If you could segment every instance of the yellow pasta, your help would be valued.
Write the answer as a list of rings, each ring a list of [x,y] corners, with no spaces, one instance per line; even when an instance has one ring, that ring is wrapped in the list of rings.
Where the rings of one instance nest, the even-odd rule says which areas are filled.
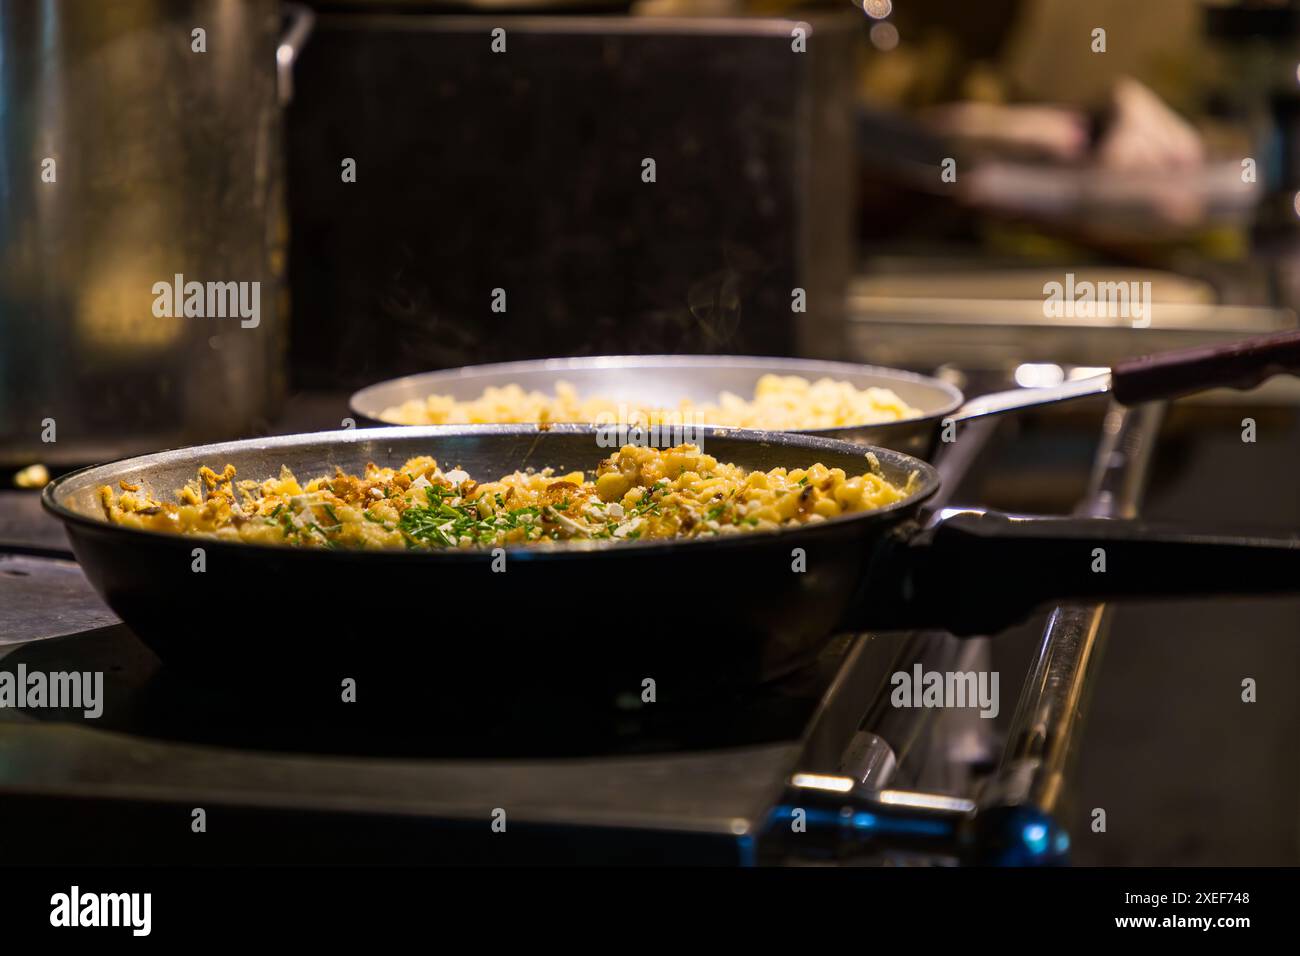
[[[320,548],[474,548],[581,541],[689,538],[772,530],[874,509],[906,498],[912,488],[889,483],[875,468],[857,476],[817,463],[806,469],[752,471],[718,460],[687,444],[664,450],[628,445],[598,464],[593,473],[556,474],[553,470],[515,472],[481,484],[459,468],[444,471],[433,457],[410,458],[399,470],[368,463],[361,476],[337,472],[302,483],[284,466],[276,478],[237,481],[233,465],[218,473],[206,467],[169,502],[159,502],[135,485],[103,486],[99,493],[108,520],[124,526],[240,542]]]
[[[775,430],[810,430],[887,422],[922,415],[889,389],[871,387],[861,390],[848,382],[823,378],[812,382],[800,376],[762,375],[749,399],[724,391],[714,403],[696,403],[683,398],[675,408],[641,408],[601,396],[582,397],[570,383],[559,381],[553,394],[525,390],[517,384],[488,388],[477,398],[462,402],[446,395],[433,395],[384,409],[380,419],[396,424],[533,423],[618,423],[624,415],[627,425],[682,422]]]

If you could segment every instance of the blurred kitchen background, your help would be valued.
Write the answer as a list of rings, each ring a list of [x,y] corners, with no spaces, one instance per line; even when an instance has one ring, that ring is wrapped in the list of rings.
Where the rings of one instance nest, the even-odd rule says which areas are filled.
[[[1069,366],[1105,366],[1118,357],[1294,326],[1300,257],[1300,29],[1294,4],[1265,3],[886,0],[748,4],[713,0],[507,0],[476,3],[191,0],[37,4],[0,0],[4,196],[0,217],[0,381],[5,459],[82,459],[267,426],[290,395],[358,387],[402,373],[519,358],[629,352],[797,354],[946,371],[972,392],[990,380],[1046,385]],[[263,321],[253,329],[155,318],[151,282],[185,272],[261,281]],[[1151,325],[1136,330],[1129,318],[1046,318],[1044,283],[1077,280],[1151,282]],[[35,427],[48,415],[62,424],[56,451]],[[193,25],[205,24],[205,52],[193,51]]]
[[[941,373],[970,393],[1044,384],[1136,354],[1296,327],[1300,295],[1300,10],[1295,3],[1179,0],[878,0],[790,3],[773,0],[486,0],[461,4],[188,0],[55,4],[0,0],[0,465],[64,467],[192,441],[272,431],[339,427],[351,389],[404,373],[502,360],[607,353],[745,353],[836,358]],[[1300,863],[1300,604],[1221,601],[1119,611],[1096,687],[1078,778],[1075,859],[1083,863]],[[1150,518],[1300,528],[1300,386],[1282,377],[1251,393],[1219,392],[1178,402],[1166,415],[1144,512]],[[1103,406],[1087,405],[1002,422],[968,494],[991,507],[1068,512],[1084,491]],[[260,326],[152,321],[150,283],[177,273],[262,282]],[[1117,317],[1046,318],[1044,283],[1078,280],[1151,282],[1150,326]],[[994,642],[1004,688],[1018,686],[1035,633]],[[215,69],[195,77],[189,27],[202,23]],[[58,190],[42,185],[38,159],[58,160]],[[1108,809],[1109,833],[1088,835],[1090,808]],[[1240,703],[1242,678],[1259,680],[1260,703]],[[1241,442],[1243,418],[1258,422],[1258,441]],[[44,420],[58,421],[58,443],[41,441]],[[505,53],[491,53],[492,30],[504,31]]]

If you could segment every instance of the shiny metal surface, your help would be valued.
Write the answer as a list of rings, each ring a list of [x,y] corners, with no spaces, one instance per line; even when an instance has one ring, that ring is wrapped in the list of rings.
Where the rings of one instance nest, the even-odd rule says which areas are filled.
[[[284,11],[289,21],[276,49],[277,93],[280,104],[285,107],[291,102],[293,95],[293,84],[294,66],[312,32],[315,22],[315,14],[309,7],[295,3],[285,4]]]
[[[840,856],[919,849],[956,860],[960,835],[972,808],[962,803],[949,806],[944,817],[917,821],[905,804],[886,807],[881,794],[898,781],[899,764],[908,758],[933,721],[931,708],[898,709],[890,706],[891,674],[920,663],[926,671],[951,668],[964,649],[973,647],[980,639],[962,640],[941,632],[913,631],[888,634],[876,633],[861,635],[852,654],[861,658],[869,647],[884,659],[875,669],[845,668],[849,678],[835,682],[820,712],[800,757],[800,770],[844,775],[854,785],[837,798],[829,794],[810,797],[808,791],[794,785],[795,774],[773,815],[760,850],[772,859],[787,862],[809,856],[809,844]],[[927,504],[925,522],[931,528],[949,510],[952,492],[969,472],[995,433],[997,419],[974,420],[958,442],[942,445],[934,463],[942,484]],[[793,839],[785,815],[794,806],[805,810],[816,840]],[[907,831],[909,823],[918,824],[928,839],[918,843]],[[854,817],[882,821],[876,828],[853,825]],[[818,731],[828,723],[836,730],[824,741]],[[840,748],[828,754],[826,742]],[[901,845],[894,837],[903,834]]]
[[[765,374],[796,375],[812,379],[828,377],[849,382],[859,388],[878,387],[891,389],[908,404],[924,411],[924,417],[896,423],[813,430],[806,434],[863,444],[876,444],[919,456],[928,455],[934,442],[936,422],[959,409],[963,395],[953,386],[940,380],[900,370],[821,360],[740,356],[671,355],[636,355],[564,358],[474,366],[414,375],[370,386],[355,393],[350,406],[361,417],[378,423],[385,408],[440,392],[462,400],[477,397],[486,388],[516,383],[524,388],[551,392],[558,380],[568,381],[582,394],[598,394],[615,400],[675,407],[683,397],[696,402],[714,402],[722,391],[750,396],[758,379]]]
[[[1088,685],[1098,661],[1107,628],[1107,606],[1100,603],[1065,604],[1052,611],[1013,717],[1007,744],[998,771],[981,800],[981,811],[1032,810],[1047,820],[1059,820],[1069,766],[1084,718]],[[1132,409],[1112,408],[1107,416],[1088,495],[1077,512],[1091,517],[1132,518],[1137,514],[1164,407],[1157,403]]]
[[[1107,372],[1081,379],[1065,381],[1058,385],[1029,389],[1021,388],[988,394],[966,402],[952,417],[954,421],[964,421],[1050,405],[1076,399],[1106,394],[1111,388],[1111,376]]]
[[[1079,280],[1107,281],[1136,280],[1151,281],[1149,327],[1134,328],[1132,320],[1114,317],[1050,316],[1044,310],[1044,283],[1063,280],[1068,266],[1027,268],[1010,264],[973,263],[962,259],[887,255],[869,259],[848,293],[847,358],[877,365],[933,369],[944,365],[1009,373],[1022,363],[1053,363],[1063,366],[1110,367],[1125,359],[1164,350],[1231,341],[1245,335],[1267,334],[1297,328],[1297,316],[1292,309],[1238,305],[1215,300],[1220,291],[1203,281],[1161,271],[1082,268],[1075,270]],[[1278,378],[1267,386],[1268,394],[1294,397],[1300,389],[1296,382]],[[1201,401],[1218,401],[1233,394],[1219,392]]]
[[[18,491],[0,491],[0,553],[24,553],[72,559],[69,543],[61,525],[41,508],[39,492],[32,490]]]
[[[897,767],[897,760],[892,748],[885,739],[871,732],[860,731],[855,733],[843,755],[840,771],[855,780],[856,784],[870,790],[878,790],[888,785]]]
[[[490,835],[491,808],[508,807],[510,827],[548,824],[581,827],[645,829],[718,836],[732,846],[752,832],[797,753],[797,744],[785,742],[735,749],[637,757],[598,757],[570,760],[413,760],[280,754],[202,746],[99,731],[90,725],[14,724],[14,718],[0,713],[0,793],[9,801],[25,794],[138,801],[267,812],[280,808],[295,812],[394,815],[412,821],[485,821],[483,833]],[[440,850],[425,844],[426,859],[439,859]]]
[[[284,388],[283,357],[287,342],[279,295],[285,248],[278,68],[283,76],[305,34],[299,15],[287,49],[280,42],[280,4],[274,0],[174,0],[116,0],[112,3],[41,3],[0,0],[0,195],[0,461],[76,464],[247,431],[277,404]],[[155,282],[172,283],[178,274],[186,281],[259,283],[257,324],[245,326],[241,318],[155,314]],[[205,52],[193,50],[192,30],[205,29]]]
[[[930,728],[934,728],[933,711],[927,708],[894,708],[889,700],[893,685],[886,681],[875,687],[859,727],[859,734],[883,741],[893,759],[888,768],[890,781],[899,764],[914,755],[914,749]],[[927,507],[926,525],[932,527],[949,513],[971,509],[952,506],[952,494],[990,443],[998,424],[997,418],[974,420],[965,430],[960,441],[942,445],[935,462],[941,481],[940,491],[931,499]],[[909,671],[918,663],[924,671],[947,671],[977,644],[987,657],[987,639],[975,638],[959,639],[943,632],[914,631],[907,634],[890,667],[890,672]],[[878,788],[889,782],[863,780],[863,784]]]
[[[75,562],[31,555],[0,553],[0,646],[80,633],[120,622],[99,597]]]
[[[14,709],[0,709],[0,795],[13,807],[22,796],[38,801],[58,796],[83,801],[99,827],[130,801],[158,801],[171,806],[220,806],[223,812],[322,814],[319,833],[337,862],[359,852],[372,861],[390,859],[397,852],[378,843],[374,825],[347,850],[342,835],[367,814],[391,815],[403,822],[408,854],[424,861],[454,859],[451,838],[436,828],[440,821],[481,821],[492,807],[508,807],[511,832],[542,824],[565,827],[569,845],[554,852],[577,859],[584,839],[616,847],[628,837],[619,828],[653,831],[658,842],[641,861],[662,863],[696,859],[700,843],[718,843],[718,862],[750,863],[745,849],[800,757],[799,722],[735,746],[675,748],[623,755],[619,752],[560,757],[567,740],[528,758],[482,750],[466,760],[440,752],[437,737],[483,736],[470,719],[466,728],[434,720],[418,701],[390,734],[405,739],[427,724],[428,748],[370,754],[344,749],[328,737],[313,749],[292,751],[259,742],[258,722],[275,729],[277,718],[243,697],[257,741],[240,743],[237,734],[216,730],[218,747],[175,731],[183,720],[169,709],[158,714],[156,725],[140,718],[169,676],[121,627],[63,642],[48,642],[19,649],[0,668],[104,670],[107,708],[104,720],[83,720],[79,714],[54,722]],[[229,834],[246,856],[291,859],[284,831],[263,846],[252,846],[248,828],[242,824]],[[155,832],[133,833],[129,859],[139,860],[156,846],[173,847],[165,818]],[[57,818],[51,824],[63,845],[76,845]],[[538,736],[531,721],[513,732],[515,737]],[[689,834],[691,847],[665,842],[674,834]],[[853,704],[840,695],[837,702],[826,700],[821,710]],[[843,667],[861,666],[864,654],[854,653]],[[478,862],[495,847],[488,843],[478,849]],[[838,655],[829,655],[826,667],[838,668]],[[125,711],[131,715],[125,724],[113,723]],[[203,707],[195,707],[194,720],[205,717]],[[40,859],[52,859],[48,845]],[[485,840],[500,839],[483,829]]]
[[[1058,606],[1052,613],[1022,691],[998,770],[975,802],[938,793],[919,793],[901,801],[887,798],[897,770],[920,733],[925,711],[898,711],[887,706],[887,688],[876,700],[844,754],[840,770],[856,784],[844,793],[816,792],[791,786],[774,814],[771,834],[782,834],[792,810],[803,809],[811,832],[840,855],[921,850],[933,858],[1019,865],[1062,862],[1068,855],[1069,837],[1058,823],[1066,796],[1066,777],[1082,727],[1088,689],[1106,632],[1106,606],[1098,602]],[[1088,493],[1077,513],[1093,517],[1130,518],[1136,516],[1164,407],[1152,404],[1129,410],[1113,406],[1106,418]],[[895,669],[921,662],[926,670],[971,669],[953,658],[964,645],[943,634],[917,632],[902,645]],[[943,516],[943,491],[932,503],[932,515]]]

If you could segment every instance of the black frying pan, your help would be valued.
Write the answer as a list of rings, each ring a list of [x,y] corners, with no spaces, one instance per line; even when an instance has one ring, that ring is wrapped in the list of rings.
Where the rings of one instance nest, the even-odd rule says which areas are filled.
[[[1300,371],[1300,330],[1210,346],[1200,346],[1126,360],[1105,374],[1052,387],[1015,389],[966,401],[959,389],[939,379],[900,370],[843,362],[747,356],[656,355],[565,358],[471,366],[408,376],[370,386],[352,395],[351,409],[363,422],[382,423],[385,409],[435,393],[463,400],[479,397],[485,388],[517,383],[526,389],[552,392],[557,381],[568,381],[583,395],[601,395],[636,406],[675,407],[682,398],[713,403],[721,390],[749,396],[762,374],[796,375],[811,379],[826,377],[849,382],[858,388],[886,387],[923,414],[915,418],[872,425],[809,430],[805,434],[885,447],[928,458],[935,451],[944,420],[959,422],[1110,392],[1120,404],[1131,405],[1218,387],[1251,388],[1273,374]]]
[[[487,551],[327,551],[219,542],[111,526],[102,515],[95,489],[122,479],[168,497],[202,466],[233,463],[244,478],[275,474],[283,462],[301,476],[363,468],[367,460],[394,466],[420,453],[492,478],[518,468],[591,469],[604,454],[591,427],[502,425],[370,429],[258,439],[165,452],[74,472],[45,487],[43,505],[66,524],[74,551],[90,581],[127,624],[164,659],[242,680],[273,675],[403,673],[442,683],[448,693],[519,678],[559,688],[569,681],[636,688],[648,676],[664,686],[764,680],[809,659],[837,630],[931,625],[965,633],[997,631],[1048,598],[1295,591],[1300,585],[1300,538],[1206,537],[1124,521],[956,516],[924,532],[912,519],[939,484],[933,467],[901,453],[873,448],[885,477],[899,483],[915,472],[915,494],[888,508],[788,530],[701,540],[588,544],[583,548],[507,550],[505,573],[493,572]],[[868,469],[862,446],[804,435],[705,429],[704,447],[712,456],[753,469],[821,463],[857,474]],[[193,572],[193,548],[206,551],[206,572]],[[1096,547],[1106,551],[1106,572],[1092,571]],[[800,548],[807,570],[794,571]]]

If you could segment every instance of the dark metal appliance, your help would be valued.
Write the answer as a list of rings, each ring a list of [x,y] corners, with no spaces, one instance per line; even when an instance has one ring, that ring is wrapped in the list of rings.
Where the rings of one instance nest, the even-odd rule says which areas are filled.
[[[356,387],[406,372],[547,355],[669,351],[833,355],[843,335],[843,298],[851,266],[852,158],[850,94],[858,18],[766,19],[385,16],[323,13],[300,65],[288,132],[292,249],[290,276],[297,324],[293,342],[294,374],[305,387]],[[493,52],[494,29],[504,30],[505,53]],[[646,159],[656,161],[655,182],[642,179]],[[355,182],[345,181],[343,163],[355,160]]]

